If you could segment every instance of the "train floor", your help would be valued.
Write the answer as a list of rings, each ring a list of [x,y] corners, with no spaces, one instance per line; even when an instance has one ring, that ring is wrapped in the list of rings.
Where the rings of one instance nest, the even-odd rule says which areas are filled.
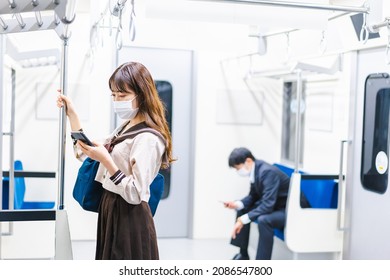
[[[160,257],[161,260],[226,260],[230,259],[238,252],[237,248],[229,244],[229,240],[225,239],[199,239],[177,238],[160,238],[158,241]],[[72,241],[73,257],[74,260],[93,260],[95,251],[95,241]]]

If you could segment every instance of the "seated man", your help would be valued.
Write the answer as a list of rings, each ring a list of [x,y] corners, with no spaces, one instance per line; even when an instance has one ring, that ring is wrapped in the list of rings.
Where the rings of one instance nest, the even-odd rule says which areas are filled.
[[[288,176],[276,167],[261,160],[255,159],[251,152],[245,148],[236,148],[231,153],[229,157],[229,166],[236,169],[239,175],[248,177],[250,181],[250,191],[248,195],[241,200],[235,201],[224,202],[224,206],[228,208],[237,210],[237,220],[234,226],[232,234],[231,244],[240,248],[240,252],[232,259],[239,260],[249,259],[247,248],[248,248],[250,226],[250,222],[257,221],[259,232],[259,238],[257,250],[256,259],[267,260],[271,259],[273,244],[273,228],[283,229],[285,225],[285,210],[290,180]]]

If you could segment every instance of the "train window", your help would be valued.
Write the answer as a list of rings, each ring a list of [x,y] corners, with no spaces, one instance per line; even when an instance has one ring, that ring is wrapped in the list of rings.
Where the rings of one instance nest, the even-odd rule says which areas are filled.
[[[169,129],[172,133],[172,94],[173,90],[172,89],[172,85],[167,81],[155,81],[155,84],[159,95],[161,99],[165,106],[166,117],[168,124]],[[170,168],[166,169],[164,169],[160,170],[160,172],[164,177],[165,182],[164,183],[164,191],[162,195],[162,199],[164,199],[168,197],[170,192],[171,172]]]
[[[282,161],[294,163],[295,159],[295,151],[296,129],[296,112],[297,110],[295,104],[296,104],[297,88],[297,82],[285,82],[284,85],[283,103],[282,132]],[[303,152],[304,126],[305,122],[304,117],[305,112],[304,107],[304,101],[301,104],[301,124],[300,131],[301,135],[300,142],[300,165],[303,161]],[[305,100],[305,95],[303,90],[302,99]],[[306,87],[303,81],[303,89]]]
[[[390,94],[390,81],[389,74],[385,73],[372,74],[367,77],[365,85],[364,111],[363,128],[362,151],[361,182],[365,189],[379,193],[385,193],[388,185],[388,173],[389,153],[388,149],[389,133]]]

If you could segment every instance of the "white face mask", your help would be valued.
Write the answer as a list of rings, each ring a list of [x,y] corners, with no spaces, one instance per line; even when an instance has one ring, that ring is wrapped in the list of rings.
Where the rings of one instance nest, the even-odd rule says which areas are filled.
[[[241,168],[237,170],[238,175],[242,176],[243,177],[249,177],[250,175],[250,171],[249,171],[244,167],[246,166],[242,166]]]
[[[140,108],[133,108],[132,105],[132,101],[136,98],[135,96],[132,100],[128,101],[113,101],[113,108],[115,113],[122,119],[126,119],[130,120],[134,118],[136,115],[139,109]]]

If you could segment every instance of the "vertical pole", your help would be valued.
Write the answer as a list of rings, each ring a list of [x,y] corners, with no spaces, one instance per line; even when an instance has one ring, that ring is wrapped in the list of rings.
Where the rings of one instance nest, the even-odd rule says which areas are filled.
[[[3,79],[4,56],[5,48],[4,39],[4,35],[0,34],[0,120],[0,131],[1,135],[0,140],[0,155],[2,155],[3,155],[3,133],[3,97],[4,89],[3,91],[4,86]],[[0,210],[4,209],[3,208],[2,202],[3,196],[3,180],[1,180],[0,183]],[[3,174],[2,157],[3,156],[1,156],[0,163],[0,171],[1,175]],[[0,248],[0,259],[1,257],[1,246]],[[1,235],[1,228],[0,229],[0,237]],[[1,241],[1,236],[0,238],[0,243]],[[1,226],[1,222],[0,225]]]
[[[14,209],[15,183],[14,164],[15,157],[14,155],[15,127],[15,101],[16,89],[15,70],[11,69],[12,88],[11,97],[11,111],[10,134],[10,145],[9,172],[9,209],[12,210]],[[11,229],[12,222],[10,222],[10,227]]]
[[[14,150],[15,152],[15,110],[16,88],[16,74],[15,69],[11,69],[12,88],[11,97],[11,112],[10,135],[10,142],[9,175],[9,210],[13,210],[15,207],[14,203],[15,191],[15,171],[14,167],[15,155]],[[13,221],[9,221],[9,235],[13,234],[14,225]]]
[[[4,90],[3,79],[4,56],[5,51],[4,36],[4,35],[0,34],[0,120],[0,134],[1,132],[0,139],[0,155],[2,155],[3,155],[3,102],[3,94]],[[2,211],[3,207],[2,203],[3,195],[3,181],[1,178],[0,183],[0,211]],[[0,261],[2,258],[2,231],[1,227],[2,223],[0,221]],[[2,176],[3,172],[2,161],[2,156],[1,156],[0,163],[0,173]]]
[[[302,86],[302,74],[301,70],[297,70],[297,96],[296,121],[296,132],[295,137],[296,135],[295,146],[295,165],[294,172],[298,174],[299,168],[300,158],[300,154],[301,146],[300,148],[301,134],[301,106]]]
[[[66,136],[66,108],[65,106],[60,109],[59,123],[60,121],[59,132],[59,146],[58,169],[58,209],[60,210],[64,209],[64,197],[65,165],[65,158]],[[67,95],[67,67],[68,45],[68,38],[62,38],[63,42],[62,58],[61,67],[61,71],[60,88],[62,94]]]

